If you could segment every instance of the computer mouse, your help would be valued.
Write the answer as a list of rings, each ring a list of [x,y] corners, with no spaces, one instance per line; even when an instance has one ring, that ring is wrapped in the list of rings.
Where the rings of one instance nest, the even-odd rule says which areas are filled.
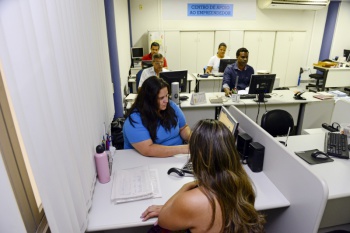
[[[170,168],[167,173],[169,175],[172,173],[176,173],[177,175],[183,177],[181,176],[185,176],[185,174],[181,169],[173,167],[174,168]]]
[[[316,159],[328,159],[329,157],[325,152],[321,151],[316,151],[312,152],[311,156]]]
[[[180,96],[179,99],[183,101],[188,99],[190,97],[186,96]]]

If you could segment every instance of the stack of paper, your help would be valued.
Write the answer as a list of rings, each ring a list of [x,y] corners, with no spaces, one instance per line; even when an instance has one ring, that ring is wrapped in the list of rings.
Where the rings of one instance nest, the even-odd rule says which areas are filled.
[[[328,93],[335,95],[337,97],[343,97],[347,96],[347,94],[338,90],[333,90],[335,91],[331,91]]]
[[[152,198],[161,196],[159,186],[159,180],[157,170],[153,169],[149,169],[146,165],[145,167],[139,167],[121,170],[115,172],[113,178],[113,184],[111,196],[111,201],[115,203],[115,204],[120,203],[133,201]]]
[[[312,96],[315,98],[317,98],[322,100],[329,99],[333,99],[334,97],[334,95],[326,94],[317,93],[317,94]]]

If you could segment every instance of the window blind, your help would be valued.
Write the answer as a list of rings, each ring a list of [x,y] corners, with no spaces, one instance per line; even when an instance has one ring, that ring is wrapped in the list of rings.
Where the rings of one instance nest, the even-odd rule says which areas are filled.
[[[95,147],[101,140],[104,130],[104,124],[108,126],[114,116],[113,97],[108,51],[104,6],[103,1],[67,0],[46,1],[42,0],[1,0],[0,5],[0,60],[7,86],[12,102],[25,152],[28,156],[38,188],[46,215],[52,232],[84,232],[87,224],[87,218],[96,179],[96,174],[93,156],[95,152]]]

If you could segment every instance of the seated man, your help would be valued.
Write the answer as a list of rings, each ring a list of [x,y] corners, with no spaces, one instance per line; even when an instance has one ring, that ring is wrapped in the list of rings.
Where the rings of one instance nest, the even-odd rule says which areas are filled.
[[[142,61],[148,60],[147,61],[153,60],[152,59],[154,54],[158,53],[159,51],[160,46],[159,43],[155,42],[154,41],[151,45],[151,51],[150,53],[145,55],[142,57]],[[164,58],[164,63],[163,67],[166,68],[168,68],[167,61],[165,57]]]
[[[248,60],[249,52],[246,48],[241,48],[237,50],[236,55],[237,60],[234,64],[227,66],[224,72],[223,81],[223,82],[222,86],[226,96],[232,94],[232,89],[236,88],[237,90],[243,90],[247,87],[249,86],[251,75],[254,74],[254,69],[250,66],[247,64]],[[238,77],[237,86],[238,87],[234,86],[236,85],[236,80]]]
[[[152,62],[152,67],[143,70],[143,71],[140,78],[139,85],[138,89],[140,89],[144,81],[148,78],[152,76],[156,76],[159,77],[159,73],[161,72],[168,71],[167,69],[163,68],[164,61],[164,57],[160,54],[157,53],[153,55]]]

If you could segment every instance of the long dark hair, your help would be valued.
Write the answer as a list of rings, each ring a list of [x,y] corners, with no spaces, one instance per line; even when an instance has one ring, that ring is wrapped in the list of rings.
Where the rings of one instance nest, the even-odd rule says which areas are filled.
[[[177,126],[177,117],[173,108],[169,106],[169,101],[165,110],[159,111],[158,96],[160,89],[167,88],[169,93],[169,86],[164,80],[159,78],[155,76],[152,76],[147,79],[143,83],[136,99],[134,103],[126,115],[126,118],[129,118],[131,124],[134,128],[134,123],[136,123],[132,118],[131,114],[136,112],[140,113],[142,124],[146,127],[150,134],[152,140],[155,141],[157,138],[156,132],[159,124],[165,128],[168,132],[173,127]]]
[[[193,170],[199,186],[208,199],[212,208],[212,217],[209,229],[213,226],[215,218],[215,198],[221,207],[222,219],[222,227],[220,232],[237,233],[256,233],[264,232],[263,224],[265,223],[265,218],[254,209],[255,195],[251,182],[240,162],[238,153],[236,149],[234,137],[228,128],[222,123],[216,120],[201,120],[195,126],[189,141],[190,159],[193,164]]]

